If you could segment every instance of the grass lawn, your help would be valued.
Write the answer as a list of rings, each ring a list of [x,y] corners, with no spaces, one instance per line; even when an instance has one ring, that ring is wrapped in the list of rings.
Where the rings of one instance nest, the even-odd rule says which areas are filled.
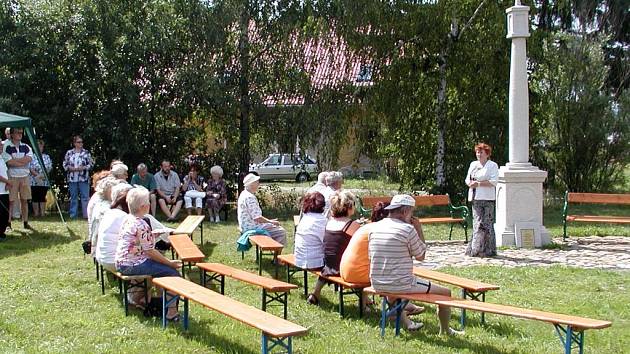
[[[191,304],[191,328],[185,333],[179,325],[171,325],[163,331],[159,320],[145,317],[135,309],[125,318],[115,282],[107,285],[106,294],[101,295],[91,259],[83,256],[80,245],[87,223],[74,220],[68,224],[74,235],[70,234],[55,217],[31,222],[38,232],[27,234],[18,229],[10,233],[8,240],[0,245],[0,353],[68,352],[77,353],[93,352],[118,353],[174,352],[189,353],[260,353],[260,332],[195,304]],[[465,335],[451,339],[437,335],[437,321],[433,308],[417,318],[425,323],[425,328],[413,334],[403,332],[401,338],[393,338],[393,326],[389,326],[385,339],[379,338],[378,317],[375,313],[358,320],[356,303],[349,299],[347,307],[349,317],[341,320],[336,312],[337,298],[331,288],[324,288],[321,308],[307,305],[300,289],[289,296],[289,320],[309,328],[309,335],[294,340],[294,350],[301,353],[419,353],[557,353],[563,350],[551,324],[487,315],[488,325],[480,326],[477,313],[470,316]],[[557,267],[546,268],[526,267],[516,269],[486,266],[444,270],[463,276],[501,285],[501,290],[487,295],[489,301],[614,321],[613,327],[604,330],[586,331],[586,353],[621,353],[630,348],[630,273]],[[235,250],[236,228],[234,221],[220,226],[205,224],[203,250],[210,261],[224,263],[253,272],[257,269],[252,251],[242,260]],[[226,295],[256,307],[260,306],[260,290],[229,279],[226,283]],[[440,228],[427,228],[428,236],[441,233]],[[270,308],[270,312],[281,316],[281,308]],[[268,263],[265,270],[269,276],[273,273],[273,267]],[[198,274],[194,270],[190,278],[198,282]],[[286,230],[292,230],[292,224],[285,222]],[[457,325],[456,313],[451,324]],[[289,245],[293,245],[291,232]],[[194,238],[199,243],[199,233]]]

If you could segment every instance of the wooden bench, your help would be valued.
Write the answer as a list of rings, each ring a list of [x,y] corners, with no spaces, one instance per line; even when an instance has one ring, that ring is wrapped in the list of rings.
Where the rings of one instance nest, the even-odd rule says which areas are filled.
[[[439,223],[446,223],[450,224],[449,240],[451,240],[453,228],[453,224],[461,224],[464,230],[466,242],[468,242],[467,234],[468,222],[468,218],[470,214],[469,210],[467,206],[453,206],[451,203],[450,198],[447,193],[446,195],[431,195],[413,196],[416,203],[416,207],[424,207],[447,206],[450,215],[442,217],[422,217],[418,219],[422,224]],[[361,204],[360,211],[365,217],[369,217],[372,208],[379,202],[390,202],[392,197],[390,196],[365,196],[360,198]]]
[[[498,290],[500,286],[485,283],[440,272],[418,267],[414,267],[413,271],[414,275],[422,278],[456,286],[462,289],[461,294],[462,298],[472,300],[485,302],[485,295],[487,291],[494,290]],[[462,309],[460,320],[462,328],[464,328],[466,324],[466,309]],[[481,314],[481,324],[485,323],[485,315],[483,311]]]
[[[205,287],[208,280],[217,280],[220,284],[220,292],[224,295],[225,276],[257,286],[262,289],[262,310],[266,311],[267,305],[273,302],[278,302],[283,305],[283,310],[284,318],[287,319],[287,314],[288,294],[290,290],[299,288],[296,285],[265,277],[218,263],[198,263],[197,266],[201,271],[200,276],[200,284]]]
[[[564,198],[563,217],[563,239],[566,240],[567,236],[567,224],[569,221],[574,222],[594,222],[603,223],[626,224],[630,224],[630,217],[624,216],[605,216],[583,215],[568,215],[568,207],[569,203],[607,204],[626,205],[630,205],[630,194],[612,194],[590,193],[571,193],[567,191]]]
[[[275,265],[278,256],[281,252],[284,247],[282,244],[272,239],[271,237],[262,235],[255,235],[249,237],[249,241],[256,246],[256,260],[258,264],[258,274],[261,275],[262,273],[262,258],[264,254],[273,255],[273,261]],[[278,271],[276,266],[275,273],[275,277],[278,278]]]
[[[613,324],[608,321],[596,320],[580,317],[535,310],[489,303],[466,299],[456,299],[448,296],[433,294],[402,294],[380,293],[370,287],[363,290],[368,294],[379,295],[383,297],[380,325],[381,335],[384,336],[387,318],[391,315],[396,315],[395,328],[395,336],[399,335],[402,310],[409,301],[415,301],[443,306],[484,312],[546,322],[553,324],[559,337],[565,348],[565,353],[570,353],[574,345],[578,345],[579,353],[583,353],[584,335],[584,330],[591,329],[600,329],[609,327]],[[389,304],[385,297],[397,298],[394,304]]]
[[[339,287],[338,293],[339,295],[339,312],[342,317],[344,317],[344,296],[349,295],[356,295],[359,300],[359,316],[363,317],[363,289],[371,285],[368,283],[350,283],[345,281],[339,276],[322,276],[320,271],[314,270],[309,270],[298,267],[295,262],[295,258],[294,254],[278,255],[278,262],[286,266],[287,274],[287,282],[291,282],[292,276],[299,271],[303,271],[303,279],[304,293],[305,297],[308,297],[308,272],[309,272],[334,284],[336,288]]]
[[[149,275],[136,275],[132,276],[124,275],[119,272],[113,272],[114,277],[118,279],[119,291],[125,312],[125,316],[127,316],[129,311],[129,305],[127,297],[129,290],[136,288],[141,289],[145,292],[145,303],[149,304],[149,283],[153,278]],[[100,272],[101,289],[103,296],[105,293],[105,288],[104,281],[106,269],[94,259]]]
[[[292,353],[292,337],[306,334],[308,329],[268,313],[249,305],[244,304],[180,277],[163,277],[154,279],[154,284],[162,288],[163,309],[162,324],[165,328],[167,323],[166,315],[168,306],[179,298],[182,298],[184,303],[183,326],[186,331],[189,326],[189,299],[205,307],[232,318],[261,331],[262,335],[261,349],[263,354],[267,354],[276,346],[281,347]],[[167,301],[166,296],[167,290],[174,297]]]
[[[171,234],[184,234],[188,235],[192,240],[195,229],[200,226],[201,238],[201,245],[203,245],[203,222],[206,216],[202,215],[188,215],[184,220]]]
[[[177,235],[171,235],[168,237],[172,248],[182,262],[183,263],[182,270],[182,276],[184,276],[186,263],[188,265],[190,271],[191,269],[192,263],[202,262],[205,258],[205,256],[201,251],[186,234],[179,234]]]

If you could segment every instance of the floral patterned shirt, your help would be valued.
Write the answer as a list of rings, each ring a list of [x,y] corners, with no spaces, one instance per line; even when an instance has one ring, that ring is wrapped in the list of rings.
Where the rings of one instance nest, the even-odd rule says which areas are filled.
[[[42,186],[49,187],[49,184],[45,177],[43,170],[40,165],[38,160],[35,156],[30,163],[29,168],[37,172],[37,176],[30,175],[31,186]],[[50,173],[52,166],[52,161],[49,155],[42,153],[41,156],[47,173]]]
[[[89,171],[93,168],[94,162],[88,150],[82,148],[78,153],[73,149],[67,151],[64,158],[63,165],[64,170],[67,171],[67,182],[89,182]],[[86,169],[79,171],[69,171],[70,167],[86,167]]]
[[[117,269],[122,266],[128,267],[139,265],[148,259],[145,252],[154,248],[154,237],[149,226],[144,220],[133,215],[128,215],[124,221],[119,234],[115,260]]]
[[[262,216],[262,211],[255,195],[245,189],[241,193],[238,199],[237,206],[237,214],[238,218],[239,226],[242,232],[250,230],[255,229],[261,226],[254,220],[257,218]]]
[[[211,178],[207,183],[206,192],[212,194],[218,194],[220,195],[219,200],[223,202],[227,201],[227,189],[225,181],[223,179],[219,179],[218,182]]]

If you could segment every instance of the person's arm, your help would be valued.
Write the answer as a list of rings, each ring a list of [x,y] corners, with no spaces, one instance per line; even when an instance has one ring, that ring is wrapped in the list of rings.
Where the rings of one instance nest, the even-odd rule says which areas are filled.
[[[52,161],[48,155],[42,155],[42,159],[44,163],[46,172],[49,173],[51,172],[53,166],[52,165]]]
[[[410,236],[409,245],[409,251],[412,257],[419,261],[423,261],[425,259],[426,251],[426,243],[421,241],[419,234],[414,230]]]
[[[181,191],[181,186],[177,186],[172,196],[173,201],[176,201]],[[179,176],[176,174],[175,173],[176,180],[179,181]]]
[[[149,249],[151,250],[146,250],[145,253],[149,258],[155,261],[163,264],[175,269],[181,268],[183,266],[182,265],[181,261],[177,260],[170,260],[164,256],[158,251],[154,249]]]
[[[70,167],[71,167],[70,160],[70,155],[71,151],[67,151],[67,152],[64,157],[63,164],[62,162],[62,167],[65,171],[70,172],[71,172]]]
[[[88,171],[92,169],[94,164],[94,161],[90,153],[86,150],[85,150],[87,157],[86,156],[87,163],[84,167],[83,170],[88,170]]]
[[[2,182],[6,184],[6,187],[9,187],[10,189],[11,185],[10,180],[2,176],[0,176],[0,182]]]
[[[475,188],[476,181],[472,180],[471,177],[475,165],[475,161],[473,161],[470,165],[466,175],[465,182],[467,186],[471,188]]]
[[[261,224],[266,223],[270,223],[277,226],[279,225],[279,223],[278,219],[269,219],[263,216],[260,216],[254,219],[256,222]]]
[[[201,184],[200,186],[196,181],[193,181],[195,186],[195,190],[199,192],[203,192],[203,188]],[[199,178],[201,182],[202,185],[203,183],[203,178],[201,178],[203,177]]]
[[[415,217],[412,217],[411,219],[411,223],[416,231],[421,241],[426,244],[425,238],[424,237],[422,228],[419,219]]]

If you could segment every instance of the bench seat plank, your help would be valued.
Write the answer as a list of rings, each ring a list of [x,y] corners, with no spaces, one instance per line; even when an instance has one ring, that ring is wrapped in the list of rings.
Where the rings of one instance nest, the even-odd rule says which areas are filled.
[[[185,262],[196,262],[201,261],[205,259],[205,255],[201,251],[186,234],[179,234],[177,235],[171,235],[168,237],[172,247],[178,255],[181,260]]]
[[[254,244],[263,250],[267,251],[269,250],[274,251],[278,251],[282,250],[284,246],[280,243],[272,239],[271,237],[262,235],[255,235],[249,237],[249,241]]]
[[[496,285],[481,282],[448,274],[419,267],[414,267],[413,272],[416,276],[423,278],[457,286],[470,291],[478,292],[482,292],[490,290],[497,290],[501,288]]]
[[[605,216],[583,215],[567,215],[566,219],[567,221],[582,222],[594,222],[611,223],[626,224],[630,224],[630,217],[616,216]]]
[[[371,287],[364,289],[365,293],[391,297],[404,298],[412,301],[416,301],[433,304],[502,315],[514,317],[541,321],[556,324],[569,325],[578,329],[598,329],[610,327],[613,324],[609,321],[597,320],[586,318],[542,311],[476,301],[457,299],[445,295],[429,294],[401,294],[379,293]]]
[[[297,285],[261,276],[242,270],[218,263],[198,263],[196,267],[207,271],[217,273],[248,283],[252,284],[265,289],[270,292],[284,292],[299,288]]]
[[[304,335],[308,329],[268,313],[249,305],[237,301],[194,283],[179,277],[162,277],[160,278],[155,278],[153,282],[158,286],[183,297],[194,301],[210,309],[260,330],[269,336],[277,338]]]
[[[202,223],[206,216],[200,215],[188,215],[184,220],[174,231],[173,234],[183,234],[192,235],[198,226]]]

